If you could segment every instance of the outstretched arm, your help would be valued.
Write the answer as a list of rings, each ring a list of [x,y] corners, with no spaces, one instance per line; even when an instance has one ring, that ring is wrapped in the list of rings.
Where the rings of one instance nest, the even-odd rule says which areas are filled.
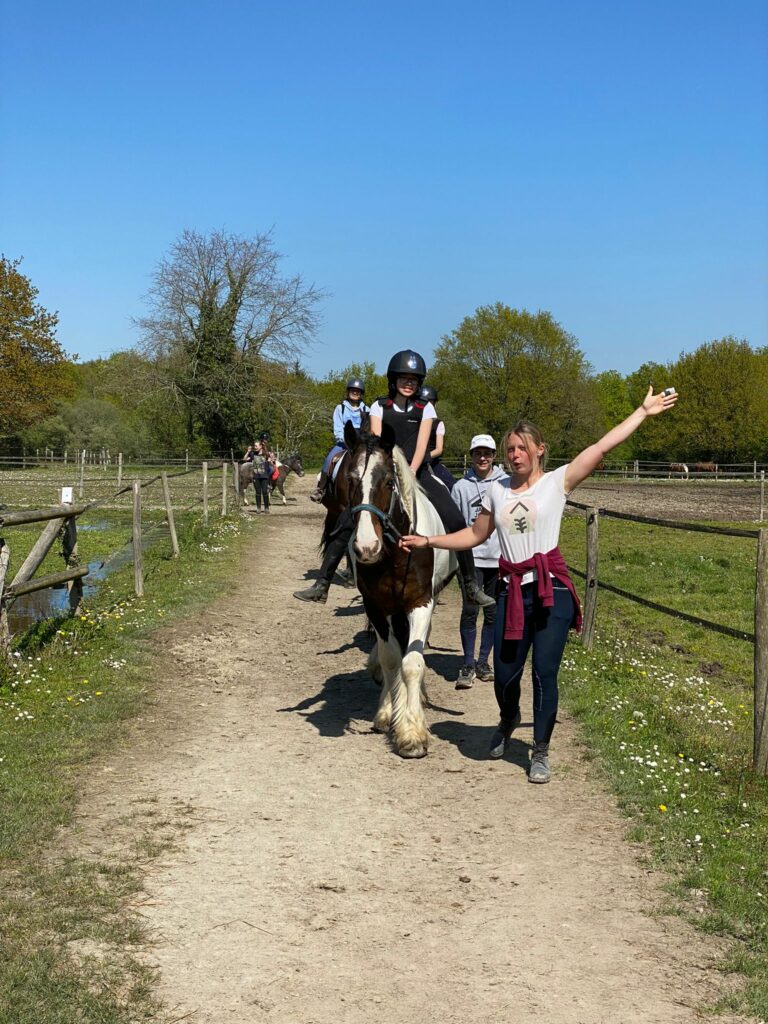
[[[411,535],[402,536],[399,541],[399,546],[407,550],[415,549],[436,548],[458,551],[468,550],[486,541],[494,531],[494,522],[491,514],[482,509],[472,525],[449,534],[429,536]]]
[[[585,449],[570,462],[565,475],[565,490],[569,493],[589,476],[597,467],[605,455],[631,436],[648,416],[654,416],[666,411],[676,403],[678,396],[676,392],[669,394],[664,391],[655,396],[650,386],[642,404],[621,423],[612,429],[597,442]]]

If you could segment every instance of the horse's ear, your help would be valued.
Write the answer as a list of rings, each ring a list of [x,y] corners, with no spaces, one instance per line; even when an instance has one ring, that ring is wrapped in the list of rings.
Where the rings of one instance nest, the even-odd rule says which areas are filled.
[[[394,430],[389,424],[382,423],[382,431],[380,441],[382,448],[390,455],[396,443],[396,438]]]
[[[344,438],[347,446],[350,450],[356,447],[359,435],[352,422],[348,420],[345,424],[344,433]]]

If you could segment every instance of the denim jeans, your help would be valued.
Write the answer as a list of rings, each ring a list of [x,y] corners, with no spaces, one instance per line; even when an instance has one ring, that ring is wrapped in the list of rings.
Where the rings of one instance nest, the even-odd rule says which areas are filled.
[[[524,618],[524,630],[521,640],[503,640],[507,593],[501,594],[498,603],[494,641],[494,687],[502,721],[511,722],[519,710],[520,698],[520,681],[529,650],[533,648],[532,666],[533,696],[534,743],[548,743],[555,725],[558,703],[557,677],[574,611],[573,599],[569,590],[557,581],[553,579],[554,607],[544,609],[536,593],[537,583],[526,584],[522,587]]]
[[[462,608],[459,626],[465,664],[475,666],[475,650],[479,607],[464,601]],[[497,611],[497,606],[483,608],[483,620],[478,661],[488,661],[494,639],[494,628]],[[475,566],[476,580],[485,593],[492,597],[496,597],[496,587],[498,580],[498,567],[479,567]]]

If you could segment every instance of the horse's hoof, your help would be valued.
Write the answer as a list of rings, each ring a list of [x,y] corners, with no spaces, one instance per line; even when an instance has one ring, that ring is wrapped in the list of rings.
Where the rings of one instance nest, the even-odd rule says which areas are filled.
[[[405,747],[401,747],[397,751],[398,754],[405,759],[416,759],[425,757],[428,751],[426,745],[422,744]]]
[[[379,719],[375,718],[372,724],[372,729],[376,732],[385,734],[389,732],[390,727],[390,723],[389,719]]]

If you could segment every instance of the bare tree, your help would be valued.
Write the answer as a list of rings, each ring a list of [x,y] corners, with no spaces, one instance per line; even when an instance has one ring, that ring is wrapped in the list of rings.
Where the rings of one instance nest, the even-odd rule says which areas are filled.
[[[158,383],[171,391],[186,413],[188,439],[202,436],[215,448],[225,449],[238,442],[248,428],[249,405],[258,374],[265,361],[286,363],[295,360],[310,342],[320,320],[316,308],[323,295],[315,286],[305,285],[300,275],[285,277],[280,274],[281,255],[276,251],[270,233],[247,238],[216,231],[207,237],[187,229],[172,246],[155,271],[149,295],[150,315],[137,321],[143,333],[143,349],[158,371]]]

